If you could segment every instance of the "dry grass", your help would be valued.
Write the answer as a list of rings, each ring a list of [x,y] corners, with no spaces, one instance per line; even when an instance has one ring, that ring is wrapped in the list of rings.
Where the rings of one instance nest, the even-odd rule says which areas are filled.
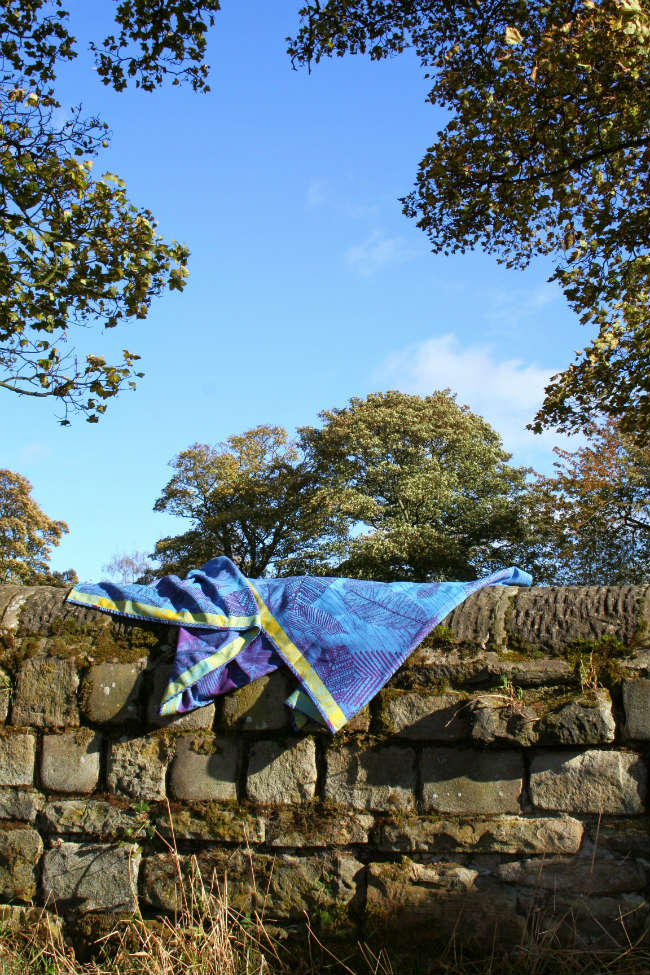
[[[280,956],[279,947],[267,932],[260,916],[244,917],[229,908],[226,884],[223,890],[206,888],[195,864],[188,884],[179,885],[179,895],[184,898],[182,907],[173,918],[165,917],[149,920],[138,914],[127,920],[119,921],[111,932],[97,939],[92,947],[92,959],[84,964],[78,961],[73,950],[65,941],[60,926],[50,924],[46,913],[20,929],[0,931],[0,974],[31,973],[38,975],[177,975],[204,975],[210,973],[245,975],[285,975],[289,970]]]
[[[290,975],[316,975],[325,972],[340,975],[646,975],[650,968],[650,955],[646,941],[630,941],[627,947],[595,950],[560,947],[542,939],[504,953],[495,946],[484,957],[468,956],[457,939],[452,938],[444,948],[425,938],[418,958],[409,961],[384,949],[377,951],[367,944],[359,943],[352,959],[343,960],[306,922],[307,938],[299,954],[287,948],[269,933],[261,917],[245,918],[230,909],[225,894],[205,888],[197,877],[190,900],[175,917],[149,921],[139,916],[122,922],[95,943],[93,960],[81,964],[63,937],[60,926],[51,923],[46,913],[21,930],[0,930],[0,975],[171,975]]]
[[[444,945],[436,944],[430,931],[423,937],[416,956],[403,957],[395,946],[374,947],[362,942],[344,947],[313,929],[306,915],[302,937],[284,940],[260,914],[243,915],[229,906],[227,880],[206,885],[195,860],[191,860],[190,877],[184,876],[173,838],[168,847],[177,865],[179,909],[174,917],[147,919],[140,914],[116,923],[114,929],[93,942],[90,961],[80,962],[64,936],[60,921],[46,912],[33,911],[28,923],[0,923],[0,975],[205,975],[383,975],[646,975],[650,968],[647,934],[632,936],[634,918],[620,916],[620,935],[610,948],[590,949],[565,947],[572,917],[561,918],[553,929],[537,930],[531,919],[521,945],[506,952],[496,942],[479,957],[467,953],[456,935]]]

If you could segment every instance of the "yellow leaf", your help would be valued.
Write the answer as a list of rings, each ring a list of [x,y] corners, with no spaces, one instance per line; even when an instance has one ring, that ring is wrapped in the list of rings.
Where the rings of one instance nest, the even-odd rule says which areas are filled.
[[[506,27],[504,38],[507,45],[513,46],[518,44],[522,42],[523,38],[521,34],[517,28],[513,27]]]

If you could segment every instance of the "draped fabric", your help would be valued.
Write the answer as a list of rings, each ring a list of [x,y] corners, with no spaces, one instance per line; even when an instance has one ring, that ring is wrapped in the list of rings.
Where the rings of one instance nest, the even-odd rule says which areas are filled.
[[[162,715],[180,714],[210,703],[214,697],[244,685],[283,666],[289,667],[300,685],[286,700],[298,728],[310,717],[336,732],[369,702],[427,634],[470,594],[490,585],[531,585],[529,574],[512,567],[471,582],[410,583],[305,576],[279,579],[248,580],[231,560],[221,556],[190,572],[184,581],[172,574],[147,585],[106,583],[77,585],[67,596],[69,602],[134,619],[167,623],[178,628],[177,648],[172,673],[160,707]]]

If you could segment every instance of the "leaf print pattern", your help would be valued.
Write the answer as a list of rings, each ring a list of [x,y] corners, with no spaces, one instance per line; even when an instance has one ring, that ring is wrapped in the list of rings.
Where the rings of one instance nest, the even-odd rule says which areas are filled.
[[[343,601],[347,611],[375,627],[390,627],[394,629],[411,629],[415,623],[421,625],[426,622],[426,615],[421,606],[417,605],[410,597],[402,593],[381,592],[381,596],[358,580],[346,580],[343,589]]]
[[[66,597],[70,602],[121,616],[165,622],[178,629],[178,648],[160,713],[179,713],[207,703],[214,695],[249,682],[283,664],[290,667],[330,730],[336,731],[374,696],[427,633],[470,594],[487,585],[531,585],[531,576],[513,567],[473,582],[415,583],[385,583],[352,579],[301,577],[253,581],[264,606],[258,607],[250,584],[231,560],[221,556],[189,574],[184,581],[170,575],[148,585],[80,584]],[[255,626],[224,625],[224,617],[251,617],[264,623],[261,633]],[[230,642],[234,655],[223,665]],[[236,641],[246,644],[240,651]]]

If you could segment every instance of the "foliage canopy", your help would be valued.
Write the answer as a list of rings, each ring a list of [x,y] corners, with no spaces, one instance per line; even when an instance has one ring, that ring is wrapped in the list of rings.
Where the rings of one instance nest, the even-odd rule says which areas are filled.
[[[595,336],[569,367],[552,379],[534,425],[573,429],[587,425],[597,411],[620,420],[621,428],[649,440],[650,432],[650,224],[647,202],[650,192],[650,0],[498,0],[330,0],[323,4],[313,0],[302,7],[300,29],[288,48],[294,64],[311,64],[323,58],[363,52],[376,61],[414,48],[432,84],[427,100],[444,108],[451,117],[421,161],[413,191],[403,199],[404,210],[427,233],[434,253],[446,253],[481,247],[512,267],[525,267],[535,255],[550,255],[558,262],[553,276],[583,323],[595,326]]]
[[[319,481],[319,505],[347,524],[346,554],[336,567],[336,574],[388,580],[473,579],[484,570],[511,564],[513,547],[525,531],[518,513],[518,499],[525,490],[525,470],[511,467],[498,434],[480,417],[457,403],[448,390],[423,397],[391,391],[352,399],[346,407],[321,412],[322,428],[304,427],[299,432]]]
[[[229,555],[248,576],[313,574],[396,580],[470,579],[513,563],[531,572],[536,583],[613,585],[650,582],[650,450],[611,421],[593,429],[585,445],[573,452],[557,449],[556,475],[530,477],[530,470],[511,466],[498,433],[445,390],[424,398],[391,391],[352,399],[345,407],[321,412],[321,426],[301,428],[295,444],[282,427],[260,426],[214,447],[195,443],[170,463],[175,471],[154,508],[191,520],[189,531],[157,542],[155,556],[162,572],[183,574],[218,554]]]
[[[50,519],[31,496],[32,485],[25,477],[5,469],[0,471],[0,583],[35,584],[39,582],[60,585],[68,582],[72,585],[77,580],[74,572],[51,574],[48,567],[52,547],[58,545],[63,534],[69,531],[67,523]]]
[[[545,566],[540,567],[545,578],[556,584],[604,585],[647,584],[650,580],[650,450],[610,421],[593,430],[587,444],[574,452],[557,449],[556,476],[539,479],[536,490],[538,505],[532,514],[533,534],[538,540],[545,539]]]
[[[188,250],[175,241],[167,244],[157,232],[153,214],[129,202],[123,182],[114,174],[92,177],[93,161],[107,144],[107,125],[96,118],[84,118],[80,106],[61,124],[54,86],[58,64],[76,57],[75,44],[61,0],[0,0],[0,289],[4,298],[0,314],[0,387],[22,395],[54,398],[63,409],[63,423],[77,411],[96,423],[109,400],[125,387],[135,387],[138,356],[125,349],[121,361],[109,364],[102,355],[90,354],[80,361],[68,344],[72,328],[97,324],[110,328],[130,319],[145,318],[153,298],[166,288],[182,290],[187,273]],[[129,81],[149,92],[170,76],[174,85],[187,80],[195,90],[208,90],[204,60],[205,34],[219,5],[218,0],[125,0],[117,6],[115,17],[119,32],[92,46],[100,79],[120,91]]]
[[[297,446],[282,427],[264,425],[231,437],[214,447],[196,443],[170,461],[175,472],[155,504],[154,510],[168,512],[190,520],[191,528],[181,535],[161,539],[156,545],[154,557],[161,565],[161,572],[182,574],[218,555],[228,555],[249,577],[260,577],[268,571],[278,574],[304,571],[306,566],[318,564],[328,531],[326,516],[316,503],[314,479]]]

